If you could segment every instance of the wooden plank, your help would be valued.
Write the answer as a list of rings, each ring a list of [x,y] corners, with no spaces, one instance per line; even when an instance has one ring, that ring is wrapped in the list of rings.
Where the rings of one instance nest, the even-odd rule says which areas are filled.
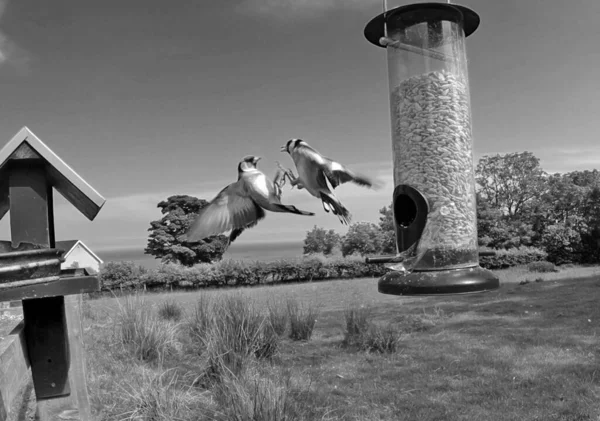
[[[64,197],[83,214],[90,220],[94,220],[97,215],[103,206],[104,202],[100,205],[92,200],[87,196],[78,193],[78,190],[69,179],[65,178],[58,170],[48,165],[47,170],[51,182],[58,192]]]
[[[71,410],[71,416],[76,415],[80,421],[92,421],[92,414],[87,385],[87,376],[85,362],[85,353],[82,334],[83,333],[82,318],[83,298],[81,294],[69,296],[65,298],[68,302],[66,315],[67,319],[68,332],[70,340],[70,353],[74,362],[76,362],[71,364],[69,374],[70,386],[73,393],[73,400],[76,404],[77,411],[75,415]]]
[[[100,283],[97,276],[78,276],[74,277],[62,277],[58,280],[44,283],[13,288],[0,291],[0,301],[8,301],[49,297],[74,295],[98,291],[100,287]]]
[[[29,362],[25,344],[24,331],[24,322],[20,322],[7,337],[0,341],[0,421],[11,420],[21,420],[26,418],[20,416],[21,410],[25,403],[28,397],[25,392],[31,379],[29,369]]]
[[[40,299],[31,299],[23,300],[23,312],[25,316],[25,336],[37,401],[70,395],[71,391],[68,377],[70,361],[69,348],[69,340],[67,333],[64,297],[59,296]]]
[[[87,183],[33,133],[27,127],[23,127],[0,151],[0,169],[5,166],[14,152],[20,147],[23,142],[27,142],[32,149],[47,162],[49,167],[53,168],[52,180],[57,191],[68,200],[89,219],[93,220],[104,204],[105,200],[92,186]]]
[[[21,242],[27,242],[49,246],[49,232],[54,230],[53,221],[49,220],[47,180],[43,166],[31,164],[12,168],[9,177],[10,203],[11,215],[10,222],[12,245],[16,246]]]
[[[0,171],[0,221],[9,210],[10,205],[9,190],[8,175],[5,171]]]

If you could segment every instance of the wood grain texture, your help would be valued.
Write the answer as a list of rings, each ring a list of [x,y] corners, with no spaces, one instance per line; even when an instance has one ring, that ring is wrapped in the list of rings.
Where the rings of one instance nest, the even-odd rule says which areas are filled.
[[[28,397],[24,392],[31,380],[29,366],[29,362],[26,350],[24,334],[24,323],[20,322],[7,337],[0,341],[0,421],[23,420],[20,416],[20,410],[24,405]]]

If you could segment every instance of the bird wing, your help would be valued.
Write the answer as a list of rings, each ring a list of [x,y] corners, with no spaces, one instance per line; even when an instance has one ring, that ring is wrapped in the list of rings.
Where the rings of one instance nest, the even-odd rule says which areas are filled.
[[[341,184],[348,182],[352,182],[362,186],[371,187],[375,184],[370,178],[362,174],[352,171],[343,165],[326,157],[323,157],[325,164],[323,170],[333,188],[337,187]]]
[[[325,175],[331,186],[335,189],[341,184],[348,182],[353,182],[359,185],[370,187],[374,186],[374,181],[364,175],[352,171],[340,163],[322,155],[313,148],[305,144],[295,150],[298,155],[299,161],[304,159],[313,162],[318,165]],[[317,178],[319,185],[327,185],[321,177],[317,175]]]
[[[215,198],[206,206],[200,210],[196,218],[189,228],[186,234],[188,240],[197,241],[204,239],[210,236],[222,233],[231,230],[236,230],[248,228],[254,226],[257,222],[265,217],[265,211],[259,206],[248,196],[248,192],[243,182],[240,180],[229,185],[219,192]]]

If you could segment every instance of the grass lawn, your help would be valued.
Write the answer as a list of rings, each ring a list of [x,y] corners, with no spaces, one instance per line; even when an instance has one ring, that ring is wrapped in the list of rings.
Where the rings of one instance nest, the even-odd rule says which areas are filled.
[[[99,419],[112,420],[357,420],[564,420],[600,420],[600,268],[596,267],[562,269],[559,273],[531,273],[522,268],[498,271],[503,286],[496,292],[438,297],[398,297],[377,293],[377,279],[358,279],[266,287],[144,295],[143,301],[105,298],[86,301],[84,324],[90,396]],[[217,385],[199,381],[207,367],[206,351],[216,343],[190,340],[188,323],[200,298],[211,300],[239,294],[262,310],[275,299],[290,298],[319,310],[311,339],[298,342],[283,334],[272,359],[253,359],[239,375]],[[393,329],[397,343],[394,352],[370,353],[344,343],[346,327],[345,312],[349,306],[359,311],[361,305],[368,310],[368,318],[374,325]],[[148,335],[141,341],[169,351],[143,361],[132,347],[125,344],[123,330],[128,305],[130,312],[146,313],[145,325],[155,323],[159,338]],[[177,322],[152,318],[167,299],[183,310],[183,318]],[[144,335],[132,330],[127,335]]]

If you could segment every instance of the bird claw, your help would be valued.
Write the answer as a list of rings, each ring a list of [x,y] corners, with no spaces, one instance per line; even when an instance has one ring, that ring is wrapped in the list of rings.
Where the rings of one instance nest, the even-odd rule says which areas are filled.
[[[281,176],[281,184],[278,184],[280,188],[284,186],[287,178],[289,180],[292,190],[296,185],[299,189],[301,188],[298,184],[298,180],[291,169],[285,168],[276,160],[276,164],[278,167],[278,171],[276,177],[277,180]]]

